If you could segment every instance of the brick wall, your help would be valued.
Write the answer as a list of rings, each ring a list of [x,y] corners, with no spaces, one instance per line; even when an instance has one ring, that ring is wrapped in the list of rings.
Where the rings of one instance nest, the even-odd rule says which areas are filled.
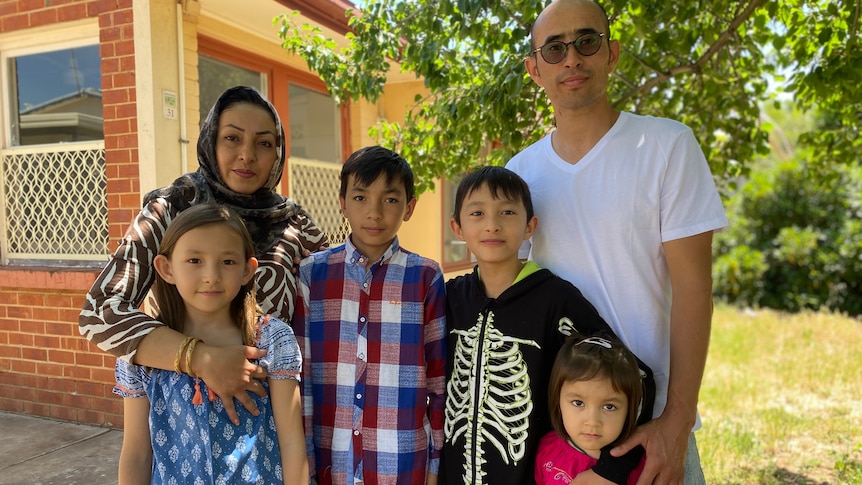
[[[78,332],[78,314],[83,305],[85,294],[97,276],[97,270],[82,271],[59,267],[45,268],[0,267],[0,410],[122,428],[122,401],[112,393],[114,359],[83,339]],[[140,199],[138,158],[132,0],[3,0],[0,4],[0,34],[86,18],[99,18],[107,183],[108,225],[112,246],[123,234],[129,222],[140,208]]]

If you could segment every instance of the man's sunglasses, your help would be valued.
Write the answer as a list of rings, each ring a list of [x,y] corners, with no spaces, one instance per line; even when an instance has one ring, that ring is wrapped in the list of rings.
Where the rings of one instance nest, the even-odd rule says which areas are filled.
[[[572,45],[579,54],[583,56],[591,56],[595,54],[600,50],[602,43],[603,33],[590,33],[584,34],[569,42],[555,41],[551,41],[536,49],[530,52],[532,56],[541,51],[542,58],[549,64],[555,64],[561,62],[567,55],[569,45]]]

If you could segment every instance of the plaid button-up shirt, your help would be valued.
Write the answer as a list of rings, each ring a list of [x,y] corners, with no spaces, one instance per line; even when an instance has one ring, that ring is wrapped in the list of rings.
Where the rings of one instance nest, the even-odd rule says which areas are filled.
[[[369,484],[423,484],[427,472],[437,473],[443,438],[443,425],[445,354],[445,283],[438,263],[400,248],[397,237],[383,256],[366,270],[367,259],[351,243],[311,255],[302,262],[299,272],[299,294],[293,325],[303,352],[303,411],[310,466],[319,483],[352,484],[360,479]]]

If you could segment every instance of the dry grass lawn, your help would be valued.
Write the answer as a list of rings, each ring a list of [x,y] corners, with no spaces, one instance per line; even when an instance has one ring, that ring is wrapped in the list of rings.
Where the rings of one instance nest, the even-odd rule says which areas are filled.
[[[862,321],[828,313],[804,313],[791,315],[765,310],[741,310],[717,305],[713,321],[712,341],[699,406],[705,427],[696,434],[708,484],[862,484]]]

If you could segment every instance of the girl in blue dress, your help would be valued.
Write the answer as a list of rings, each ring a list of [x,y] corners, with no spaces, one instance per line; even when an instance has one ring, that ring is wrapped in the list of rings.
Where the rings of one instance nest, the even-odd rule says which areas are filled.
[[[298,382],[301,370],[300,350],[291,328],[280,320],[261,315],[255,300],[254,275],[257,267],[252,240],[242,220],[229,207],[200,203],[180,213],[168,226],[154,263],[157,274],[154,289],[160,320],[188,336],[177,349],[173,371],[148,368],[117,360],[115,392],[124,398],[124,435],[119,468],[119,484],[308,484],[308,465],[302,424]],[[268,370],[266,398],[250,393],[260,411],[256,416],[237,405],[241,424],[237,426],[230,422],[220,399],[190,369],[191,356],[198,342],[220,345],[243,344],[265,349],[268,353],[256,363]]]

